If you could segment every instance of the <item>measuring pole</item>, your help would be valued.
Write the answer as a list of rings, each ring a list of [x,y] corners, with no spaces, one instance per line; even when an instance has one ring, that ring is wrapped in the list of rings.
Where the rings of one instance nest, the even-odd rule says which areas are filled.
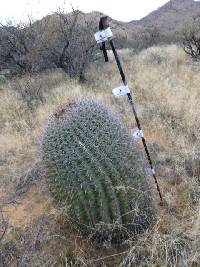
[[[134,105],[133,98],[129,89],[127,85],[127,81],[120,61],[118,54],[116,50],[112,38],[111,40],[112,34],[112,33],[109,26],[108,20],[108,16],[102,16],[99,23],[99,28],[100,32],[96,33],[95,39],[96,37],[97,42],[102,43],[103,50],[106,63],[108,60],[105,44],[105,40],[109,40],[110,45],[114,55],[117,65],[119,71],[124,85],[125,90],[123,91],[126,93],[134,115],[138,129],[138,133],[142,141],[147,157],[150,167],[151,171],[151,175],[153,176],[161,202],[161,204],[163,204],[163,200],[161,192],[155,172],[151,158],[146,142],[145,138],[143,134],[140,122]],[[116,88],[120,95],[122,89],[118,88]],[[103,39],[103,42],[99,41]]]

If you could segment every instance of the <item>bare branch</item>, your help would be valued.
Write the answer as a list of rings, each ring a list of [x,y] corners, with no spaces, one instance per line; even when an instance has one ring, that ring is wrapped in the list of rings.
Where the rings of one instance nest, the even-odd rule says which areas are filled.
[[[194,18],[192,24],[188,26],[188,28],[183,31],[182,36],[182,42],[183,50],[184,50],[186,54],[190,55],[194,60],[199,60],[200,58],[200,19],[198,18]]]

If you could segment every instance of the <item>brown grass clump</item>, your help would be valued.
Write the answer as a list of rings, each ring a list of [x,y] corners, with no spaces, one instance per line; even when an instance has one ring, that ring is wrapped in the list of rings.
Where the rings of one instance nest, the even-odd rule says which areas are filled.
[[[99,245],[91,242],[80,237],[69,223],[66,212],[63,208],[56,206],[48,192],[45,180],[41,172],[34,172],[34,166],[37,166],[38,158],[37,146],[44,124],[49,116],[65,103],[82,96],[93,96],[111,105],[121,113],[131,132],[136,126],[125,96],[115,100],[111,94],[111,90],[121,84],[120,79],[113,61],[105,65],[94,65],[88,70],[87,83],[81,84],[64,76],[62,72],[49,72],[33,77],[28,76],[0,84],[0,147],[1,151],[0,162],[0,195],[2,215],[1,233],[6,229],[5,233],[0,241],[0,266],[129,266],[190,266],[195,267],[200,265],[200,205],[199,201],[200,189],[200,96],[199,79],[200,64],[191,62],[178,46],[165,46],[151,48],[143,51],[138,56],[133,56],[129,50],[123,51],[124,66],[129,82],[129,87],[133,91],[139,116],[155,165],[163,195],[167,204],[164,208],[157,205],[159,201],[152,178],[147,178],[152,186],[155,204],[157,209],[158,219],[151,229],[136,239],[130,239],[120,246],[116,246],[106,243]]]

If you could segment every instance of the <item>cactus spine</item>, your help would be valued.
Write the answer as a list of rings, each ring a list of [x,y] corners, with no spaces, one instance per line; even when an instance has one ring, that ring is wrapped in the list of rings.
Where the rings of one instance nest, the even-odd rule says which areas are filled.
[[[127,129],[115,113],[111,111],[109,107],[93,99],[83,99],[66,105],[51,117],[45,130],[42,141],[42,160],[45,172],[52,192],[56,199],[60,202],[66,202],[69,206],[69,211],[71,219],[83,234],[91,234],[92,238],[101,239],[121,240],[128,237],[132,233],[136,233],[144,231],[151,222],[153,217],[152,206],[147,185],[140,169],[140,154],[138,149],[132,141]]]

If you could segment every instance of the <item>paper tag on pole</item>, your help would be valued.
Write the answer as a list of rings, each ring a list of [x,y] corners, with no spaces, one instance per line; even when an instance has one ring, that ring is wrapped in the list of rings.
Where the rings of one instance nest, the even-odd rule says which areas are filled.
[[[124,85],[113,89],[112,92],[115,97],[123,96],[124,95],[128,93],[130,93],[129,87],[126,85],[127,86]]]
[[[139,139],[144,138],[144,135],[142,130],[140,130],[137,128],[133,134],[134,135],[132,135],[134,140],[138,140]]]
[[[100,31],[96,33],[95,33],[94,37],[95,35],[95,39],[97,43],[101,43],[107,41],[107,38],[104,31]]]
[[[146,168],[145,171],[147,176],[154,176],[155,174],[155,169],[153,168]]]
[[[97,32],[94,34],[96,42],[99,43],[101,43],[107,41],[108,39],[109,38],[113,36],[112,32],[110,27],[107,28],[107,29]]]
[[[107,38],[111,38],[113,35],[110,27],[109,27],[105,29],[104,32]]]

